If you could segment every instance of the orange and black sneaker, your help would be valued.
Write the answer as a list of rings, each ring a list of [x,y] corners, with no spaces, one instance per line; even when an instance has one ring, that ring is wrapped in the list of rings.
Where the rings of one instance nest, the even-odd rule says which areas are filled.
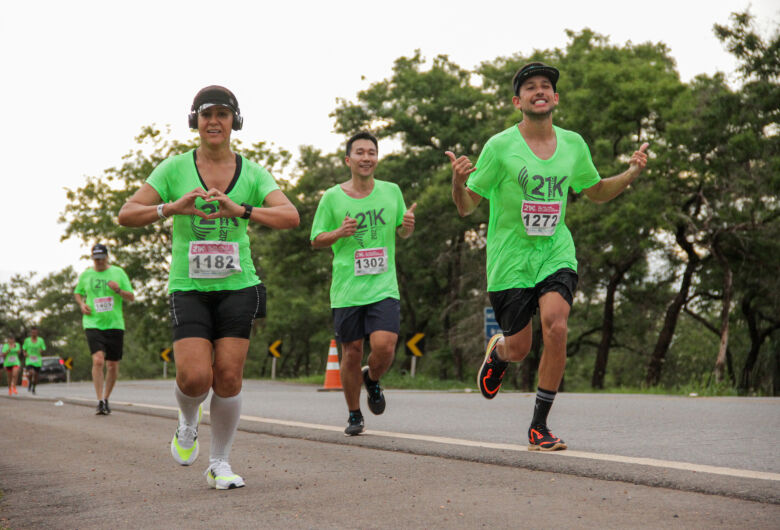
[[[496,349],[498,342],[503,335],[497,334],[492,337],[488,343],[484,360],[477,377],[477,384],[483,396],[487,399],[493,399],[500,388],[503,377],[509,364],[507,361],[503,361],[498,358],[496,354]]]
[[[565,442],[551,433],[546,425],[538,425],[529,427],[528,435],[529,441],[528,451],[554,451],[567,449]]]

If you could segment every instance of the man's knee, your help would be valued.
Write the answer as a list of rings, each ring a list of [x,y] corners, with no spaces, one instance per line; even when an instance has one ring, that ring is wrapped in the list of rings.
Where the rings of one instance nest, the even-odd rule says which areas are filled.
[[[544,342],[566,342],[568,331],[567,318],[561,316],[550,318],[543,323]]]

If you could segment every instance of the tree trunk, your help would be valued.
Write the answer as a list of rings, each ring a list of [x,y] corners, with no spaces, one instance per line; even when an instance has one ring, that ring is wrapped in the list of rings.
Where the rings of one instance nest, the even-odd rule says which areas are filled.
[[[679,246],[686,252],[688,259],[684,272],[680,288],[677,294],[667,309],[663,326],[660,332],[647,369],[646,383],[651,386],[657,385],[660,381],[663,364],[674,334],[680,311],[686,302],[692,278],[700,260],[691,243],[685,238],[685,226],[679,225],[676,232],[676,240]]]
[[[720,329],[720,343],[715,365],[714,370],[715,381],[718,383],[722,382],[726,361],[726,352],[728,347],[729,331],[729,317],[730,313],[733,282],[733,274],[728,262],[717,249],[713,246],[713,253],[721,264],[724,270],[723,285],[723,293]]]
[[[602,322],[602,331],[601,340],[597,350],[597,354],[592,379],[592,388],[603,389],[609,352],[614,332],[614,305],[617,288],[622,281],[625,274],[638,259],[638,255],[633,255],[625,262],[617,266],[616,270],[608,282]]]
[[[754,294],[751,293],[746,295],[742,298],[741,305],[742,312],[746,319],[750,341],[750,347],[745,361],[740,379],[739,389],[740,393],[749,393],[752,389],[752,372],[758,357],[761,344],[756,319],[756,311],[751,307]]]
[[[453,240],[452,257],[448,262],[448,280],[449,290],[447,294],[447,305],[448,309],[445,314],[444,323],[444,329],[448,330],[450,348],[452,352],[453,362],[456,372],[456,378],[463,381],[464,365],[464,359],[463,350],[458,343],[455,337],[455,331],[450,316],[451,312],[455,307],[460,296],[461,286],[461,253],[465,236],[465,232],[461,232],[456,239]]]

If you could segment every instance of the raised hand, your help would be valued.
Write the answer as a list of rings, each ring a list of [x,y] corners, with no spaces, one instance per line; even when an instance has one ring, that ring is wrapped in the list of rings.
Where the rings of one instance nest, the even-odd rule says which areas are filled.
[[[198,187],[185,194],[176,201],[172,203],[168,207],[168,216],[175,215],[195,215],[205,219],[209,218],[206,213],[196,208],[195,203],[196,199],[200,197],[205,200],[207,196],[207,192],[200,187]]]
[[[402,223],[402,230],[407,234],[411,234],[415,227],[415,218],[414,211],[417,206],[416,202],[404,213]]]
[[[218,206],[217,211],[206,216],[207,219],[226,218],[233,218],[240,217],[244,214],[245,210],[242,206],[236,203],[225,194],[216,188],[211,188],[203,199],[209,202],[217,202]]]
[[[454,153],[450,151],[446,151],[445,154],[450,160],[453,171],[453,182],[459,186],[463,186],[467,180],[469,175],[477,170],[472,164],[468,157],[464,155],[457,158]]]
[[[649,143],[645,142],[640,146],[639,150],[635,151],[632,155],[629,162],[630,166],[637,171],[637,173],[642,171],[646,167],[647,161],[647,155],[646,151],[649,147]]]
[[[339,237],[343,238],[345,237],[349,237],[355,234],[357,229],[357,223],[356,219],[351,218],[346,215],[339,230]]]

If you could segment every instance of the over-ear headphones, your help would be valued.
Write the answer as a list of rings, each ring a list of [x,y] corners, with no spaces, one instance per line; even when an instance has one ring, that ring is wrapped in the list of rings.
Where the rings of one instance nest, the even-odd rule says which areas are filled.
[[[224,87],[214,85],[201,89],[195,97],[188,118],[188,124],[191,129],[198,129],[198,115],[205,105],[210,106],[217,105],[226,107],[231,110],[233,116],[232,129],[237,131],[242,129],[243,123],[243,116],[241,116],[237,100],[231,91]]]

